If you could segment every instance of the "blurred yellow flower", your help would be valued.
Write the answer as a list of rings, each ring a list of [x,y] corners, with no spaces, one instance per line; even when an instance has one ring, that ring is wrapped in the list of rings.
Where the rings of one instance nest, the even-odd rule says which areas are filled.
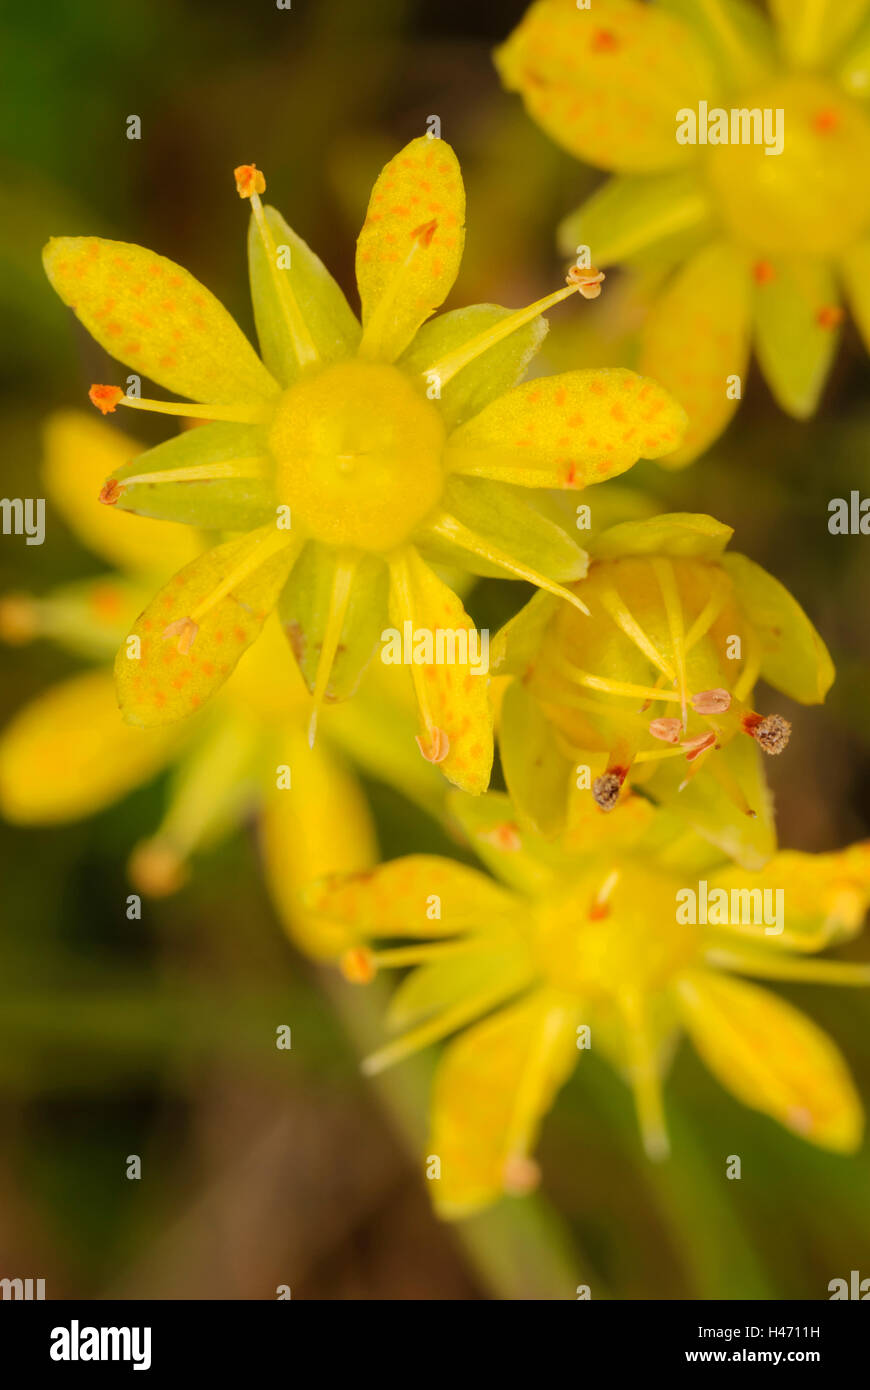
[[[326,921],[315,925],[300,903],[299,888],[310,876],[362,868],[376,858],[375,830],[350,761],[434,811],[440,806],[442,779],[415,755],[408,733],[413,729],[413,711],[386,671],[375,670],[354,706],[329,708],[324,715],[325,740],[310,749],[306,735],[309,698],[275,620],[267,626],[261,642],[240,662],[213,706],[186,723],[141,730],[122,721],[109,660],[145,597],[172,566],[198,550],[194,534],[185,526],[108,513],[93,501],[100,480],[139,452],[141,445],[87,416],[71,412],[53,417],[47,426],[44,483],[49,500],[87,547],[109,561],[123,560],[123,571],[72,584],[41,598],[16,593],[0,598],[0,638],[17,643],[48,636],[97,665],[50,688],[24,707],[0,734],[0,812],[10,821],[31,826],[65,822],[100,811],[172,763],[175,769],[167,808],[160,826],[130,857],[132,883],[145,894],[173,893],[185,879],[190,858],[257,814],[266,876],[279,913],[299,945],[315,955],[333,956],[345,938]]]
[[[841,1055],[826,1035],[790,1004],[737,976],[846,985],[870,985],[870,965],[806,957],[859,932],[870,898],[870,841],[833,854],[780,853],[757,874],[735,869],[671,815],[637,799],[618,809],[606,828],[557,847],[518,827],[509,799],[493,793],[476,800],[454,794],[450,803],[473,846],[503,882],[446,859],[415,855],[355,876],[333,878],[308,889],[307,902],[359,936],[344,959],[347,978],[363,982],[381,968],[414,966],[393,997],[387,1021],[404,1032],[363,1064],[371,1074],[454,1032],[437,1069],[427,1153],[440,1159],[440,1181],[432,1183],[437,1207],[447,1217],[465,1216],[507,1193],[524,1193],[537,1181],[532,1152],[544,1114],[588,1047],[603,1055],[629,1083],[648,1156],[662,1159],[669,1152],[661,1085],[683,1032],[719,1082],[737,1098],[810,1142],[838,1153],[852,1153],[862,1138],[863,1110]],[[716,891],[750,895],[751,912],[713,926],[705,908],[689,916],[681,905],[690,893],[705,901]],[[780,902],[779,916],[766,915],[768,902]],[[405,938],[411,945],[367,944]],[[755,912],[756,890],[765,915]]]
[[[313,698],[312,730],[320,703],[351,695],[387,624],[430,632],[472,630],[461,602],[423,558],[446,561],[467,570],[523,579],[578,603],[562,586],[585,572],[586,552],[516,488],[578,488],[675,448],[683,432],[684,413],[658,386],[624,370],[579,371],[517,385],[546,331],[544,311],[572,294],[598,295],[601,272],[572,266],[566,287],[517,312],[481,304],[426,322],[456,279],[464,241],[464,190],[458,162],[445,141],[414,139],[384,167],[375,185],[356,251],[362,326],[324,266],[275,210],[260,204],[266,181],[254,165],[236,169],[237,190],[252,206],[248,248],[252,296],[262,361],[215,297],[179,266],[138,246],[90,238],[55,238],[44,251],[45,268],[53,286],[102,346],[140,373],[198,404],[149,401],[115,386],[93,386],[90,399],[105,413],[121,405],[211,421],[112,472],[100,499],[115,509],[242,533],[187,564],[141,614],[130,633],[139,643],[136,660],[122,647],[115,666],[122,711],[130,722],[158,726],[189,715],[219,689],[276,604]],[[461,788],[480,793],[488,783],[493,752],[486,680],[475,680],[470,661],[410,665],[421,722],[419,750]]]
[[[530,114],[558,144],[588,163],[616,174],[559,228],[564,249],[587,244],[598,264],[651,269],[655,278],[640,339],[639,366],[665,385],[689,412],[689,426],[683,445],[664,462],[675,467],[694,459],[724,428],[741,398],[751,343],[772,393],[782,408],[801,420],[814,413],[837,349],[845,294],[866,342],[870,342],[870,127],[864,103],[870,92],[870,5],[867,0],[771,0],[773,27],[758,9],[739,0],[653,0],[598,0],[582,9],[572,0],[537,0],[495,57],[505,86],[520,93]]]

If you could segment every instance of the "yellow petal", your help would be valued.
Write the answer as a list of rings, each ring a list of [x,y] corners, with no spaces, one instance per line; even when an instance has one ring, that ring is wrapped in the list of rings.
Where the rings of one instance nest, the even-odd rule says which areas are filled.
[[[763,988],[697,970],[683,977],[678,988],[683,1022],[703,1060],[724,1087],[745,1104],[767,1114],[807,1141],[837,1152],[853,1152],[860,1143],[863,1127],[863,1109],[842,1056],[826,1034],[794,1007]]]
[[[271,776],[261,813],[261,838],[267,880],[276,909],[290,937],[305,952],[319,958],[335,958],[350,944],[354,936],[343,923],[313,913],[305,906],[300,891],[310,880],[333,874],[355,873],[377,862],[377,849],[373,823],[359,784],[342,763],[327,752],[322,739],[311,750],[302,727],[287,726],[275,741],[274,764],[290,766],[290,786],[279,788],[277,775]]]
[[[667,467],[678,467],[693,460],[724,429],[744,391],[749,348],[749,281],[747,265],[728,243],[716,243],[699,252],[665,288],[644,324],[640,368],[661,382],[684,407],[690,420],[684,441],[666,460]]]
[[[444,300],[456,279],[464,243],[465,194],[460,169],[454,152],[446,142],[424,136],[409,143],[384,168],[376,181],[357,246],[356,269],[363,314],[362,356],[392,362],[407,347],[419,327]]]
[[[851,308],[866,346],[870,349],[870,241],[866,240],[854,246],[844,258],[842,268],[844,283]]]
[[[127,721],[145,726],[170,723],[191,714],[224,684],[244,651],[258,636],[282,589],[302,541],[281,534],[271,525],[210,550],[180,571],[142,612],[119,650],[115,665],[119,703]]]
[[[682,438],[686,416],[670,395],[657,384],[623,368],[576,371],[530,381],[512,389],[447,438],[446,465],[457,472],[530,487],[580,488],[624,472],[641,457],[654,458],[674,450]]]
[[[390,620],[403,637],[409,631],[422,661],[412,661],[408,668],[413,680],[422,726],[420,741],[422,755],[437,763],[451,783],[475,794],[487,789],[493,758],[493,720],[488,698],[488,653],[486,661],[475,629],[459,598],[424,562],[411,547],[390,563]],[[437,643],[440,633],[444,659],[439,664]]]
[[[683,23],[654,6],[627,0],[594,0],[589,8],[579,8],[574,0],[538,0],[494,57],[506,88],[520,92],[529,113],[555,141],[577,157],[598,167],[623,171],[648,172],[685,162],[687,149],[676,142],[676,113],[682,107],[696,108],[700,99],[712,100],[717,87],[713,69],[702,43]]]
[[[180,395],[196,401],[227,404],[273,396],[279,388],[227,311],[203,285],[176,263],[136,245],[95,238],[51,238],[42,255],[47,275],[58,294],[106,351],[138,373]]]
[[[305,895],[311,909],[356,929],[358,936],[423,938],[449,936],[468,931],[483,931],[516,918],[522,911],[521,904],[480,872],[437,856],[412,855],[384,864],[370,873],[324,881]]]
[[[144,450],[144,446],[85,412],[69,411],[50,415],[44,433],[43,478],[49,502],[59,510],[65,522],[87,548],[110,563],[133,571],[169,573],[193,559],[200,549],[193,533],[185,526],[142,518],[99,503],[97,497],[106,479]]]
[[[434,1201],[442,1216],[460,1218],[491,1203],[507,1191],[516,1190],[524,1172],[528,1170],[528,1155],[535,1143],[542,1120],[577,1059],[574,1013],[550,992],[541,991],[469,1030],[448,1047],[436,1076],[429,1152],[441,1158],[441,1180],[432,1183]]]
[[[0,809],[8,820],[24,824],[50,824],[76,819],[100,810],[155,774],[165,763],[179,742],[177,730],[135,731],[121,721],[110,671],[100,670],[73,677],[38,696],[14,717],[0,737]]]

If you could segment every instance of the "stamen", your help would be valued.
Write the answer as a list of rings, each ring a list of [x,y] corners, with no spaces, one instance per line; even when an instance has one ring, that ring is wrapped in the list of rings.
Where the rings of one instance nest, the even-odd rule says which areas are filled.
[[[449,754],[450,744],[447,733],[436,725],[429,702],[428,694],[421,667],[412,661],[410,669],[419,711],[425,728],[425,733],[414,737],[425,761],[435,763],[443,762]],[[406,554],[399,553],[390,562],[390,580],[393,594],[404,621],[414,623],[413,608]]]
[[[180,654],[187,655],[192,647],[199,630],[199,626],[191,617],[184,617],[171,623],[163,630],[162,635],[163,640],[178,636],[177,650]]]
[[[373,952],[365,947],[355,947],[344,952],[339,961],[339,968],[343,976],[348,982],[358,984],[368,984],[375,978],[376,968]]]
[[[308,732],[309,747],[313,748],[319,711],[325,696],[328,683],[340,641],[357,567],[357,561],[342,556],[337,562],[333,577],[327,619],[324,631],[312,695],[312,707]]]
[[[716,733],[711,731],[684,741],[681,746],[685,751],[687,761],[692,762],[705,752],[711,749],[716,745],[717,739]]]
[[[295,543],[288,535],[270,525],[250,534],[260,536],[259,541],[229,575],[196,605],[190,614],[172,622],[163,630],[163,637],[179,636],[178,650],[183,656],[189,652],[199,630],[201,620],[225,597],[238,585],[275,555]]]
[[[626,1029],[631,1082],[636,1112],[645,1151],[650,1159],[657,1161],[667,1158],[670,1152],[664,1111],[660,1072],[643,1005],[636,996],[624,996],[620,1001]]]
[[[40,631],[38,602],[26,594],[8,594],[0,600],[0,640],[10,645],[23,645],[32,640]]]
[[[790,739],[792,724],[782,716],[775,714],[764,717],[754,713],[750,713],[742,717],[741,726],[744,731],[756,740],[763,751],[769,755],[779,755],[785,750]]]
[[[679,703],[681,697],[677,691],[662,690],[654,687],[597,676],[582,669],[560,657],[557,663],[575,682],[591,689],[598,690],[611,694],[631,698],[647,699],[651,702],[666,701]]]
[[[747,648],[741,672],[733,687],[733,694],[736,701],[744,701],[748,698],[760,674],[763,653],[760,640],[751,626],[744,635],[744,640]]]
[[[453,1032],[485,1013],[505,997],[504,987],[500,987],[482,991],[465,999],[370,1055],[362,1062],[361,1069],[365,1075],[372,1076]]]
[[[133,850],[128,865],[128,874],[134,886],[147,896],[156,898],[170,896],[179,890],[187,878],[187,868],[183,858],[172,844],[158,836],[141,843]]]
[[[674,659],[676,666],[683,725],[685,729],[687,718],[687,684],[685,638],[683,619],[683,609],[672,562],[668,559],[661,557],[653,557],[652,566],[657,578],[662,595],[671,638]]]
[[[444,761],[448,755],[450,748],[450,743],[448,735],[443,729],[434,726],[427,729],[427,735],[415,735],[415,740],[424,759],[428,762],[438,764]]]
[[[706,715],[726,712],[731,707],[731,693],[721,687],[699,692],[691,697],[690,702],[694,711],[699,714]]]
[[[649,725],[649,733],[655,738],[673,744],[679,744],[682,731],[682,725],[680,719],[668,717],[661,717],[652,720]]]
[[[234,423],[261,423],[266,417],[270,408],[264,404],[246,405],[240,402],[230,405],[169,402],[126,395],[118,387],[103,385],[92,385],[88,393],[91,400],[103,414],[113,413],[117,405],[173,416],[214,421],[226,421]]]
[[[435,521],[429,524],[428,529],[463,549],[481,557],[526,581],[569,602],[585,615],[589,615],[589,608],[575,593],[555,581],[549,579],[530,567],[513,559],[509,554],[491,545],[449,514],[442,512]]]
[[[609,912],[609,900],[615,887],[618,882],[620,875],[618,870],[612,870],[600,887],[591,905],[588,915],[591,920],[598,920],[607,916]]]
[[[235,170],[236,184],[240,197],[250,199],[252,213],[264,248],[266,260],[278,300],[297,360],[300,367],[320,361],[320,357],[293,291],[291,282],[278,265],[278,251],[259,196],[266,189],[265,178],[255,165],[242,165]]]
[[[109,479],[103,486],[98,496],[98,500],[101,504],[108,505],[113,505],[117,503],[123,491],[121,484],[116,479]]]
[[[617,804],[622,786],[628,771],[627,769],[610,769],[595,779],[592,788],[593,799],[603,812],[611,812]]]
[[[604,278],[603,273],[592,269],[582,272],[583,280],[573,279],[573,272],[580,268],[572,267],[567,278],[569,282],[566,288],[561,289],[512,314],[498,323],[483,331],[430,365],[422,374],[423,382],[428,383],[435,376],[442,387],[460,371],[490,348],[563,300],[578,292],[585,298],[593,298],[600,290],[600,283]]]
[[[503,1173],[503,1183],[506,1190],[515,1194],[528,1191],[538,1178],[537,1165],[528,1156],[534,1142],[542,1107],[541,1103],[550,1086],[559,1052],[565,1047],[566,1039],[573,1037],[575,1029],[574,1011],[554,1003],[541,1019],[514,1089],[509,1124],[505,1137],[505,1146],[508,1156]]]
[[[167,483],[208,482],[224,479],[236,479],[248,481],[261,480],[266,474],[266,460],[260,456],[224,462],[173,469],[160,470],[126,477],[121,480],[111,479],[104,485],[99,497],[99,501],[113,505],[129,486]]]
[[[685,640],[685,648],[687,652],[691,651],[708,632],[721,613],[731,591],[731,584],[727,575],[721,569],[713,572],[714,577],[710,594],[704,606],[691,626]]]
[[[748,801],[736,777],[725,760],[717,758],[710,761],[710,773],[718,783],[725,794],[740,811],[751,819],[755,819],[757,814]]]
[[[540,1183],[541,1175],[540,1165],[528,1154],[512,1154],[506,1159],[502,1173],[502,1189],[508,1196],[521,1197],[526,1196],[537,1189]]]
[[[662,674],[672,681],[676,680],[674,668],[661,654],[637,622],[623,601],[614,585],[606,585],[601,589],[600,596],[603,606],[620,629]]]
[[[769,951],[755,953],[750,949],[713,947],[704,952],[706,961],[717,968],[769,979],[788,981],[800,981],[824,984],[862,987],[870,985],[870,964],[845,962],[834,960],[815,960],[798,957],[777,955]]]

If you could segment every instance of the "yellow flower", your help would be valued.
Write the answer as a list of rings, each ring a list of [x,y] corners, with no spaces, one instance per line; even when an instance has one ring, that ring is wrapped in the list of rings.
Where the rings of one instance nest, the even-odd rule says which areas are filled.
[[[742,393],[751,342],[768,385],[782,409],[803,420],[816,409],[838,345],[845,293],[865,340],[870,343],[870,124],[864,104],[870,91],[870,24],[868,0],[770,0],[774,29],[755,8],[734,0],[672,0],[646,5],[630,0],[599,0],[582,10],[571,0],[537,0],[495,57],[506,87],[520,92],[531,116],[569,153],[616,174],[559,228],[563,247],[588,244],[598,264],[651,268],[658,279],[641,333],[639,365],[663,383],[689,411],[686,441],[666,462],[676,467],[696,457],[726,426]]]
[[[779,714],[759,715],[751,703],[758,678],[802,704],[821,703],[835,676],[823,641],[798,603],[778,581],[745,556],[724,552],[733,530],[706,515],[673,514],[613,525],[588,542],[592,560],[586,577],[573,586],[590,612],[586,618],[540,593],[498,633],[492,648],[493,670],[514,677],[500,699],[499,737],[506,783],[524,819],[546,835],[614,808],[624,787],[640,788],[656,802],[669,804],[693,828],[747,868],[759,868],[776,849],[772,810],[758,754],[779,755],[789,742],[790,723]]]
[[[572,268],[567,286],[521,311],[480,304],[426,321],[450,290],[458,270],[464,238],[464,190],[456,157],[445,142],[424,137],[409,144],[385,167],[376,182],[356,252],[362,326],[324,266],[274,209],[262,207],[263,175],[251,165],[236,170],[238,192],[252,203],[248,262],[262,361],[216,299],[180,266],[137,246],[91,238],[53,238],[43,255],[50,282],[98,341],[135,371],[198,403],[157,403],[108,385],[91,388],[92,401],[106,413],[119,404],[212,421],[115,470],[100,495],[105,503],[146,515],[242,533],[191,562],[148,606],[134,625],[135,657],[126,643],[115,666],[122,711],[132,723],[156,725],[186,717],[219,688],[276,603],[313,698],[312,731],[320,703],[351,695],[388,622],[405,632],[472,629],[461,603],[423,557],[529,581],[578,603],[561,585],[585,572],[586,555],[564,531],[524,499],[518,488],[581,487],[672,449],[680,440],[684,414],[659,387],[627,371],[577,371],[516,386],[546,330],[544,311],[577,291],[591,298],[599,292],[601,273]],[[475,679],[470,660],[451,664],[411,664],[421,722],[420,751],[456,784],[478,793],[488,784],[493,739],[485,680]]]
[[[94,504],[92,494],[103,478],[140,452],[138,443],[74,411],[53,417],[47,429],[43,480],[49,502],[92,552],[123,565],[122,571],[71,584],[38,599],[21,593],[0,598],[0,638],[15,644],[46,636],[96,664],[41,693],[16,714],[0,735],[0,811],[8,821],[33,826],[67,822],[100,811],[171,764],[175,766],[165,815],[153,835],[134,850],[129,867],[134,886],[144,893],[159,895],[175,891],[186,877],[190,858],[257,813],[266,874],[278,912],[298,944],[315,955],[334,956],[345,938],[333,924],[313,921],[300,902],[299,887],[312,876],[364,867],[376,858],[375,836],[365,799],[349,765],[351,761],[435,811],[440,805],[442,781],[396,733],[413,730],[413,713],[385,672],[374,672],[357,703],[325,711],[325,739],[311,750],[306,735],[309,698],[276,623],[267,625],[261,642],[243,658],[212,707],[186,723],[141,730],[122,721],[117,705],[110,659],[143,599],[173,566],[196,554],[194,536],[185,526],[108,513]]]
[[[345,975],[363,981],[381,967],[415,967],[393,996],[388,1022],[407,1031],[364,1063],[370,1074],[454,1032],[435,1075],[428,1153],[440,1159],[440,1181],[432,1184],[438,1209],[447,1217],[465,1216],[502,1195],[527,1191],[537,1178],[532,1153],[543,1117],[584,1050],[592,1048],[610,1062],[631,1086],[645,1149],[656,1160],[669,1152],[661,1086],[679,1038],[685,1033],[716,1079],[741,1102],[762,1112],[812,1144],[840,1153],[854,1152],[862,1134],[863,1112],[845,1063],[832,1041],[792,1005],[739,976],[848,985],[870,985],[870,965],[806,957],[859,932],[870,897],[870,841],[833,854],[781,853],[757,874],[730,867],[666,811],[619,809],[604,835],[593,834],[581,847],[553,846],[519,829],[507,798],[495,793],[475,801],[453,794],[452,805],[471,842],[503,883],[454,862],[424,855],[401,859],[364,874],[330,880],[309,890],[310,905],[356,930],[360,941],[345,957]],[[731,925],[704,925],[707,903],[717,888],[739,904]],[[408,945],[368,946],[376,938],[408,938]],[[697,913],[682,909],[687,893],[696,893]]]

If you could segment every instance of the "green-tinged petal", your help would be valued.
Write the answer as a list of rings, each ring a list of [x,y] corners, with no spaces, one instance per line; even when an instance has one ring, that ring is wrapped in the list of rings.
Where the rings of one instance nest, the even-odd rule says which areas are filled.
[[[554,882],[554,872],[560,861],[559,850],[519,824],[515,806],[505,793],[489,792],[481,797],[473,797],[460,792],[449,792],[448,807],[450,819],[481,861],[502,881],[526,897],[541,897],[551,890]]]
[[[325,879],[306,890],[306,902],[310,909],[346,925],[359,937],[371,938],[396,936],[421,939],[453,936],[462,933],[486,932],[522,922],[523,904],[478,871],[436,856],[414,855],[380,865],[371,872]]]
[[[142,572],[170,572],[192,559],[199,549],[195,536],[180,526],[145,521],[132,516],[115,514],[97,500],[105,478],[121,469],[142,450],[143,446],[90,414],[70,410],[51,415],[45,427],[42,477],[49,502],[59,510],[65,522],[93,553],[122,568]]]
[[[189,273],[173,262],[137,245],[95,238],[51,238],[43,254],[45,270],[54,288],[100,345],[115,358],[169,390],[195,401],[229,404],[267,398],[276,394],[279,386],[260,361],[247,339],[217,299]]]
[[[733,535],[733,529],[705,514],[683,513],[671,513],[636,521],[630,521],[616,524],[598,536],[592,544],[595,559],[614,559],[629,555],[667,555],[675,557],[715,560],[720,556]]]
[[[503,997],[509,997],[529,982],[530,970],[526,953],[516,941],[489,943],[484,940],[472,943],[467,950],[451,951],[447,958],[417,968],[403,981],[391,998],[386,1017],[387,1024],[393,1031],[413,1027],[426,1019],[459,1005],[464,1000],[501,987]]]
[[[770,8],[778,29],[781,45],[788,58],[798,66],[820,68],[852,34],[867,12],[868,0],[770,0]]]
[[[696,108],[700,99],[712,100],[716,92],[715,72],[703,46],[688,27],[656,7],[625,0],[597,0],[588,8],[579,8],[573,0],[537,0],[494,58],[505,87],[520,93],[530,115],[558,143],[579,158],[598,167],[637,172],[668,168],[685,160],[688,150],[676,142],[676,113],[682,107]]]
[[[705,248],[675,275],[658,298],[644,325],[641,350],[641,369],[659,381],[685,407],[689,423],[682,445],[668,455],[666,467],[679,467],[691,461],[724,430],[743,393],[749,350],[750,293],[748,268],[742,256],[729,243],[721,242]]]
[[[535,1145],[542,1120],[577,1061],[574,1009],[552,991],[541,991],[470,1029],[448,1047],[435,1078],[429,1152],[441,1158],[441,1180],[433,1184],[435,1206],[444,1217],[460,1218],[489,1204],[507,1191],[522,1192],[529,1162],[528,1155]]]
[[[0,736],[0,809],[8,820],[23,824],[49,824],[74,820],[102,809],[157,773],[179,745],[177,730],[134,730],[123,723],[118,712],[111,672],[100,670],[79,675],[43,693],[17,713]]]
[[[854,246],[844,257],[841,268],[845,287],[851,310],[855,318],[865,343],[870,351],[870,240],[865,240]],[[868,81],[870,81],[870,40],[868,40]]]
[[[179,572],[142,612],[118,652],[115,670],[119,702],[126,721],[144,726],[171,723],[192,713],[224,684],[244,651],[257,637],[282,588],[302,542],[270,526],[210,550]]]
[[[488,698],[488,653],[483,635],[477,634],[458,597],[425,563],[415,550],[410,548],[392,558],[390,566],[390,613],[396,640],[403,643],[407,632],[415,645],[421,633],[423,642],[409,668],[413,681],[423,730],[419,738],[422,755],[438,763],[448,780],[462,789],[477,794],[488,786],[493,756],[492,714]],[[438,660],[437,638],[440,632],[444,659]],[[432,646],[427,654],[426,641]]]
[[[753,740],[741,735],[711,754],[707,768],[680,790],[689,766],[683,758],[664,760],[648,787],[652,796],[680,816],[684,823],[747,870],[761,869],[776,851],[776,836],[771,795],[766,785],[761,752]],[[731,789],[734,782],[756,816],[751,818],[735,801]],[[725,775],[720,779],[714,774],[720,764]]]
[[[782,584],[749,558],[738,554],[729,554],[723,558],[723,564],[734,584],[740,603],[762,643],[761,674],[768,683],[800,703],[813,704],[823,701],[834,679],[835,671],[825,644],[802,608]]]
[[[578,246],[589,246],[593,265],[606,266],[655,250],[672,254],[685,248],[686,239],[702,236],[712,225],[711,205],[703,182],[695,170],[680,171],[659,175],[624,175],[608,180],[585,204],[561,223],[558,230],[559,245],[565,254],[574,254]]]
[[[544,835],[555,835],[564,826],[571,766],[559,748],[552,726],[519,680],[510,683],[502,701],[499,724],[499,742],[506,785],[523,818]]]
[[[844,1153],[853,1152],[860,1143],[863,1127],[862,1107],[843,1058],[831,1040],[802,1013],[764,988],[697,970],[685,976],[678,987],[683,1022],[700,1056],[722,1085],[741,1102],[768,1115],[799,1136],[826,1149]]]
[[[660,7],[678,17],[703,38],[710,58],[715,63],[725,88],[745,90],[760,83],[776,69],[777,61],[773,32],[765,16],[751,0],[658,0]]]
[[[309,690],[314,690],[323,642],[332,606],[333,583],[340,552],[313,542],[305,546],[281,596],[278,613]],[[340,632],[338,646],[325,689],[326,701],[342,700],[353,694],[367,665],[371,661],[387,621],[388,595],[388,570],[380,556],[361,556],[356,568]]]
[[[659,385],[623,368],[569,372],[527,382],[506,393],[448,437],[445,457],[448,468],[456,472],[529,487],[579,488],[623,472],[642,457],[654,458],[673,450],[681,440],[685,423],[683,411]]]
[[[447,484],[439,512],[416,533],[415,541],[445,562],[463,564],[476,573],[495,574],[503,578],[506,572],[517,574],[515,566],[524,567],[528,579],[534,572],[552,580],[568,582],[584,577],[588,567],[588,555],[562,527],[539,511],[524,493],[505,484],[455,476]],[[503,552],[511,563],[503,567],[489,561],[487,555]],[[478,549],[469,548],[477,541]]]
[[[784,259],[765,262],[765,274],[754,289],[754,322],[758,360],[771,391],[782,408],[798,419],[805,419],[814,412],[829,373],[840,339],[839,324],[843,316],[836,281],[830,268],[823,263]]]
[[[856,935],[861,931],[870,901],[870,844],[861,841],[840,852],[818,854],[784,851],[775,855],[759,873],[749,876],[731,867],[719,870],[710,877],[710,888],[783,890],[784,922],[781,931],[769,933],[761,923],[733,923],[723,931],[750,939],[756,939],[769,946],[814,953]]]
[[[538,592],[496,635],[491,646],[491,663],[493,671],[501,675],[522,675],[536,656],[543,636],[558,608],[559,600],[544,592]]]
[[[475,415],[486,406],[520,381],[529,363],[539,349],[548,331],[547,319],[540,315],[486,350],[444,384],[430,382],[428,387],[440,389],[439,406],[448,428],[452,428]],[[489,304],[481,304],[448,312],[423,325],[400,360],[400,365],[410,372],[425,375],[433,364],[491,328],[511,317],[516,311]]]
[[[248,530],[264,525],[276,514],[274,489],[270,474],[273,470],[261,432],[254,426],[217,422],[190,429],[116,468],[110,477],[122,485],[113,503],[119,511],[216,530]]]
[[[286,277],[313,343],[322,361],[333,362],[352,356],[359,341],[361,328],[341,289],[317,256],[291,228],[276,209],[266,206],[264,214],[278,254],[276,265],[271,267],[255,217],[251,218],[248,237],[249,274],[257,333],[263,360],[271,373],[285,387],[298,377],[300,368],[292,337],[276,287],[276,276]]]
[[[14,644],[39,638],[51,640],[63,648],[90,660],[110,662],[135,615],[151,595],[151,587],[121,576],[104,575],[59,587],[37,598],[22,594],[11,594],[0,599],[0,639]]]
[[[456,279],[464,243],[465,194],[458,161],[451,147],[444,141],[422,136],[404,147],[382,170],[376,182],[357,246],[356,272],[362,306],[363,334],[359,353],[366,358],[393,362],[409,344],[420,326],[445,299]]]
[[[314,749],[309,748],[303,729],[288,725],[274,740],[274,764],[290,766],[290,787],[279,787],[277,776],[271,774],[261,811],[260,830],[267,881],[280,917],[293,941],[305,951],[318,958],[335,958],[355,937],[341,921],[313,912],[303,899],[302,888],[312,880],[331,874],[356,873],[376,862],[377,850],[373,825],[362,790],[341,761],[332,756],[319,740]]]

